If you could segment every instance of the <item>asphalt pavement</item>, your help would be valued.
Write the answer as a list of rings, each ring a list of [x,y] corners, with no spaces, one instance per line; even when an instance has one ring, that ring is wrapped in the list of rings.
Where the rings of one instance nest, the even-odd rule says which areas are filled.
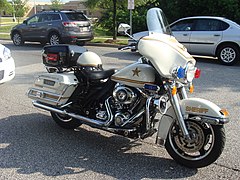
[[[231,67],[220,65],[215,59],[197,59],[197,65],[202,71],[201,78],[194,81],[195,89],[195,93],[191,94],[190,97],[198,97],[210,100],[220,106],[229,109],[231,121],[225,126],[226,134],[226,145],[222,155],[216,162],[207,167],[199,169],[191,169],[178,165],[167,153],[165,149],[154,144],[155,138],[149,138],[143,141],[139,140],[133,140],[92,128],[84,125],[74,131],[70,131],[62,129],[55,124],[51,118],[48,112],[34,108],[25,94],[28,89],[32,84],[37,75],[46,72],[41,62],[41,51],[42,47],[38,44],[33,43],[29,43],[21,47],[16,47],[9,41],[0,41],[3,44],[10,48],[16,63],[16,77],[10,82],[0,85],[0,179],[18,180],[21,179],[59,179],[63,180],[72,179],[79,179],[83,180],[94,179],[98,180],[127,179],[131,180],[150,179],[189,179],[193,180],[200,179],[224,179],[237,180],[240,176],[240,143],[239,139],[240,129],[239,115],[240,109],[240,64]],[[119,51],[114,47],[106,47],[86,46],[89,50],[98,53],[103,60],[104,68],[114,68],[119,69],[129,64],[134,62],[139,58],[139,54],[128,51]]]

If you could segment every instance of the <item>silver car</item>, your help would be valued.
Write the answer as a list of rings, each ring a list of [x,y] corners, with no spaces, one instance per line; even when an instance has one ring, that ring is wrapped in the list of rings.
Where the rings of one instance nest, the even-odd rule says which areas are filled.
[[[222,64],[228,65],[232,65],[236,63],[240,60],[240,25],[228,19],[220,17],[202,16],[198,16],[194,17],[189,17],[180,19],[176,21],[170,25],[172,32],[176,39],[185,46],[190,54],[195,55],[202,55],[213,56],[218,57]]]

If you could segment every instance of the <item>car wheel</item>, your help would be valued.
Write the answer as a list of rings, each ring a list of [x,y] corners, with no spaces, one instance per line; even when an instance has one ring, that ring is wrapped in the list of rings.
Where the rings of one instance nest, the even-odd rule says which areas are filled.
[[[52,45],[56,45],[61,43],[61,41],[60,37],[58,33],[51,33],[49,36],[49,44]]]
[[[15,32],[12,37],[12,38],[14,45],[19,46],[23,45],[24,43],[24,42],[20,33],[16,32]]]
[[[236,64],[240,57],[239,49],[234,45],[228,44],[221,46],[218,51],[218,58],[222,64],[227,65],[232,65]]]

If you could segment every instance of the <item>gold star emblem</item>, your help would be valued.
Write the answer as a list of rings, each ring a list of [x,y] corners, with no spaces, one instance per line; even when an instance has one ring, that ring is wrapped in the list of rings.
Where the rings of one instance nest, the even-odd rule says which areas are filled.
[[[134,70],[132,70],[133,74],[134,77],[135,75],[139,77],[139,73],[142,72],[137,68]]]

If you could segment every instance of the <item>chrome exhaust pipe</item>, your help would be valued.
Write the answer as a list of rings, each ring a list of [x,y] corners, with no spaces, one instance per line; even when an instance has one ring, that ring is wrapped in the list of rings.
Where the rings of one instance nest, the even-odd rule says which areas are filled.
[[[68,113],[67,111],[58,109],[56,108],[50,107],[46,105],[40,103],[36,101],[33,101],[32,104],[36,107],[49,111],[50,111],[64,115],[67,115],[73,118],[75,118],[87,123],[88,123],[102,127],[106,126],[107,123],[108,125],[108,120],[107,122],[103,122],[93,119],[78,115],[74,113]],[[112,119],[111,117],[110,120]]]

